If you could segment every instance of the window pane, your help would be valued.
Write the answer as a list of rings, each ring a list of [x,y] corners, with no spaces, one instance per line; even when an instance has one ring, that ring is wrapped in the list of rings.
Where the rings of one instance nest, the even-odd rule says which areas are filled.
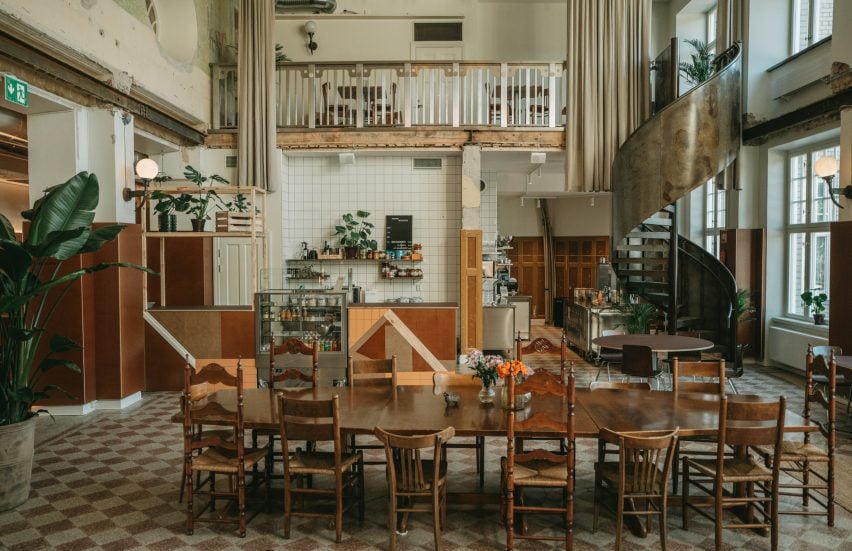
[[[705,249],[712,254],[718,258],[719,242],[717,235],[707,235],[705,238]]]
[[[810,276],[810,287],[816,293],[824,293],[828,294],[830,273],[830,232],[819,232],[811,234]],[[826,308],[826,317],[828,317],[828,308]]]
[[[804,315],[804,306],[801,301],[800,295],[805,291],[805,275],[806,233],[793,233],[789,235],[788,264],[788,311],[793,314]]]
[[[714,198],[714,184],[712,179],[705,186],[706,189],[705,206],[706,213],[705,224],[706,229],[712,229],[716,227],[715,207]]]
[[[810,43],[809,39],[810,37],[809,25],[810,17],[810,0],[797,0],[797,12],[795,41],[793,54],[807,47]]]
[[[790,177],[789,202],[790,206],[789,215],[789,223],[793,224],[806,223],[806,209],[807,191],[806,187],[808,172],[808,165],[807,167],[808,156],[803,154],[791,157],[790,162]]]
[[[717,216],[716,218],[717,228],[724,228],[726,225],[726,190],[718,190],[716,193],[716,204]]]
[[[814,27],[814,35],[811,43],[816,42],[832,34],[833,8],[834,0],[815,0]]]
[[[822,179],[813,174],[812,179],[812,194],[813,200],[811,218],[812,223],[838,221],[838,207],[830,200],[828,187]],[[814,166],[817,160],[825,156],[831,157],[839,160],[839,146],[811,152],[811,166]],[[834,186],[836,185],[839,174],[835,173]]]

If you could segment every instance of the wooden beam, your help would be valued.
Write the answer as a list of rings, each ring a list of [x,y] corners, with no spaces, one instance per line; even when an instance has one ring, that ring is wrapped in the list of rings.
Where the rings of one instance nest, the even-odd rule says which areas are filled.
[[[92,98],[94,103],[101,102],[118,107],[139,118],[147,120],[181,137],[183,141],[192,144],[199,144],[204,142],[204,134],[193,128],[165,114],[154,106],[139,101],[105,84],[96,78],[55,60],[47,54],[4,34],[0,34],[0,56],[22,67],[29,68],[32,75],[39,74],[43,76],[40,80],[52,81],[60,84],[55,89],[65,98],[65,89],[70,88]],[[29,76],[25,76],[19,73],[18,76],[32,80]]]
[[[564,150],[565,134],[561,129],[528,129],[436,128],[421,127],[408,130],[398,129],[365,129],[345,128],[279,131],[277,135],[277,147],[285,150],[360,149],[418,149],[427,148],[460,149],[466,143],[480,143],[483,149],[502,150],[524,150],[531,149],[557,151]],[[237,136],[235,132],[209,133],[204,145],[211,148],[237,148]]]
[[[743,143],[750,146],[759,145],[764,143],[777,133],[800,127],[811,126],[820,126],[828,122],[839,120],[840,112],[843,107],[852,105],[852,87],[838,94],[825,98],[791,112],[784,114],[772,119],[744,128],[743,133]]]

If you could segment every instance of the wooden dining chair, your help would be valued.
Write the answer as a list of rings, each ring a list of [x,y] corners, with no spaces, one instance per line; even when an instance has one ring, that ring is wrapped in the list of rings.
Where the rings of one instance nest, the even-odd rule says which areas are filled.
[[[245,476],[246,470],[265,458],[266,449],[244,448],[243,403],[244,399],[242,366],[238,360],[235,376],[230,374],[222,365],[215,363],[206,365],[197,370],[187,363],[184,372],[184,382],[183,401],[184,483],[187,489],[187,510],[186,529],[188,534],[193,534],[195,522],[238,523],[240,538],[245,536],[247,522]],[[218,402],[208,402],[205,394],[198,393],[199,385],[217,384],[235,388],[236,397],[235,410],[230,411]],[[201,516],[208,509],[215,512],[216,500],[236,501],[238,514],[236,520],[220,514],[208,517]],[[195,427],[209,420],[227,424],[231,433],[224,437],[219,431],[198,438]],[[216,488],[216,474],[228,475],[230,492]],[[196,495],[208,495],[209,502],[196,514],[194,510],[194,499]],[[197,487],[192,486],[194,473],[208,473],[208,477]],[[268,502],[269,486],[266,480],[266,496]],[[210,488],[206,491],[201,490],[205,484]]]
[[[722,396],[719,403],[719,420],[716,457],[711,459],[683,458],[682,518],[684,531],[688,529],[689,511],[693,510],[715,523],[715,545],[717,550],[723,549],[723,532],[725,528],[736,529],[753,529],[764,528],[770,530],[771,549],[778,549],[778,486],[780,470],[780,461],[773,461],[771,470],[746,452],[750,447],[771,446],[773,458],[780,457],[786,410],[786,400],[783,396],[777,401],[739,401]],[[745,523],[725,524],[724,509],[743,507],[748,511]],[[693,487],[711,496],[713,501],[691,499],[690,491]],[[739,448],[736,457],[726,457],[726,445]],[[704,507],[714,507],[714,516],[704,511]],[[724,485],[733,485],[732,491],[726,491]],[[762,521],[754,518],[755,511],[760,514]],[[756,495],[755,490],[759,490],[762,495]]]
[[[625,516],[645,516],[650,530],[651,516],[659,516],[661,550],[666,551],[666,541],[668,498],[668,481],[674,457],[674,450],[678,439],[677,430],[669,432],[618,433],[602,427],[598,437],[602,445],[599,449],[599,457],[594,466],[595,473],[593,527],[593,532],[597,532],[600,506],[609,493],[615,497],[616,531],[615,551],[620,550]],[[617,447],[618,461],[606,461],[607,443]],[[625,510],[626,500],[635,505],[644,504],[644,508]]]
[[[653,379],[656,383],[659,390],[660,384],[659,380],[663,373],[655,364],[653,351],[649,346],[635,345],[624,345],[622,350],[623,356],[623,360],[620,371],[627,378],[638,378],[647,380],[649,382]]]
[[[594,381],[598,381],[603,367],[606,367],[607,373],[607,381],[611,381],[611,368],[613,364],[620,365],[623,361],[623,354],[622,350],[603,347],[600,347],[596,358],[598,369]],[[624,335],[624,330],[606,329],[601,332],[602,336]]]
[[[396,435],[377,427],[373,430],[375,435],[383,444],[388,467],[387,476],[389,495],[388,517],[389,521],[389,550],[395,549],[397,534],[406,534],[409,513],[432,512],[435,549],[442,550],[441,537],[441,530],[446,526],[447,464],[445,457],[445,446],[455,434],[454,427],[448,427],[439,432],[417,436]],[[415,506],[415,500],[427,498],[431,501],[431,508],[419,508]],[[397,524],[397,515],[401,513],[401,522]]]
[[[797,509],[786,508],[779,510],[779,514],[806,515],[827,515],[827,526],[834,526],[835,508],[835,474],[836,470],[835,455],[837,442],[836,437],[836,365],[833,354],[829,354],[828,359],[823,355],[814,355],[810,345],[806,361],[806,382],[804,418],[818,425],[820,432],[825,439],[825,446],[821,447],[811,441],[811,433],[805,431],[803,440],[784,440],[781,445],[780,470],[788,474],[793,482],[779,484],[779,494],[800,497],[802,502],[802,507]],[[764,447],[755,449],[763,458],[767,467],[771,467],[775,457],[771,448]],[[815,386],[814,380],[817,375],[828,381],[823,391]],[[824,410],[824,422],[814,418],[815,407]],[[811,499],[824,510],[813,510],[809,509]],[[814,468],[817,465],[825,465],[826,473]]]
[[[259,386],[265,385],[269,388],[284,387],[303,387],[316,388],[318,384],[318,374],[319,352],[318,341],[315,336],[309,344],[297,338],[290,338],[278,345],[272,345],[269,352],[269,363],[265,381],[258,380]],[[274,464],[281,461],[282,452],[275,450],[275,443],[278,433],[276,429],[254,429],[252,433],[252,446],[257,448],[259,436],[266,436],[268,453],[266,464],[268,471],[266,475],[268,480],[277,479],[283,477],[274,473]],[[311,360],[310,372],[306,372],[301,369],[293,367],[285,369],[276,367],[276,356],[283,354],[310,356]]]
[[[568,351],[566,337],[564,331],[561,337],[559,345],[556,345],[548,339],[543,337],[537,337],[524,347],[520,332],[518,332],[516,342],[515,359],[519,361],[523,361],[537,372],[543,369],[547,369],[554,372],[550,363],[555,363],[557,354],[559,359],[558,374],[560,379],[564,382],[566,375]]]
[[[350,387],[361,387],[365,386],[378,387],[384,387],[394,390],[397,386],[397,358],[394,354],[390,359],[374,359],[356,360],[350,357],[347,364],[347,380]],[[380,450],[384,449],[384,445],[372,444],[357,444],[356,435],[353,433],[348,435],[348,451]],[[364,460],[364,465],[384,465],[386,461]]]
[[[847,405],[846,412],[848,416],[852,405],[852,380],[848,380],[844,374],[838,374],[836,378],[836,383],[837,391],[842,392],[847,395]],[[832,354],[835,356],[842,356],[843,352],[842,348],[838,346],[820,345],[810,347],[810,343],[808,348],[812,348],[812,353],[813,357],[822,356],[828,359]],[[824,375],[818,375],[814,374],[814,384],[826,386],[828,382]]]
[[[475,451],[476,471],[479,481],[479,487],[484,489],[485,473],[485,436],[473,436],[473,442],[467,441],[459,442],[457,437],[453,442],[446,443],[444,446],[444,460],[446,460],[446,451],[449,449],[472,449]],[[441,394],[448,391],[451,385],[450,380],[450,375],[446,372],[441,372],[437,371],[433,373],[433,387],[435,394]],[[481,386],[480,380],[470,377],[465,377],[465,383],[469,382],[471,386]]]
[[[576,378],[572,367],[568,374],[566,384],[553,383],[537,384],[534,389],[528,384],[529,380],[516,385],[513,377],[508,377],[507,444],[506,456],[501,459],[501,469],[504,500],[503,515],[507,532],[507,549],[513,548],[515,538],[537,540],[564,541],[567,550],[573,547],[575,467],[575,390]],[[525,431],[540,429],[545,426],[562,432],[567,443],[567,453],[559,453],[541,449],[522,452],[514,450],[516,435]],[[545,412],[536,413],[521,422],[516,419],[515,396],[533,390],[533,400],[540,396],[551,395],[563,397],[567,412],[563,415],[554,416]],[[529,514],[557,514],[563,516],[565,533],[562,537],[537,534],[527,534],[523,529],[516,530],[516,514],[519,518]],[[562,488],[562,501],[557,505],[548,506],[536,505],[525,505],[523,501],[523,491],[528,488]]]
[[[297,400],[278,395],[280,434],[283,449],[289,449],[290,441],[330,442],[334,445],[332,451],[320,451],[296,448],[294,454],[283,454],[284,474],[284,538],[290,538],[292,516],[331,519],[334,524],[337,544],[342,541],[342,513],[357,505],[359,523],[364,519],[364,495],[363,458],[360,452],[344,453],[341,438],[338,397],[334,396],[329,400]],[[296,496],[335,500],[334,514],[312,511],[293,511],[293,501]],[[332,482],[332,488],[311,486],[303,488],[303,480],[308,477],[324,477]],[[345,497],[351,497],[351,503],[345,504]]]

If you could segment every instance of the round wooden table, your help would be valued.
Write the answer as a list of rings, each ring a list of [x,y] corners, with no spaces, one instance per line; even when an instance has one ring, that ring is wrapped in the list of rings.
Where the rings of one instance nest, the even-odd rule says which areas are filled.
[[[836,366],[839,372],[844,372],[842,373],[848,380],[852,375],[852,356],[836,356],[835,359]]]
[[[606,348],[620,350],[626,345],[637,345],[650,347],[652,351],[661,353],[672,352],[698,351],[712,348],[715,344],[709,340],[692,337],[664,334],[626,334],[624,335],[613,335],[598,337],[592,340],[593,344]]]

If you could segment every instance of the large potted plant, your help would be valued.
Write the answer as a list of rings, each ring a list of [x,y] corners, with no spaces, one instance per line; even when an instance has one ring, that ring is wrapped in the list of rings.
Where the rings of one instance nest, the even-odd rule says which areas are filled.
[[[647,334],[649,331],[649,325],[652,318],[656,313],[656,307],[649,303],[638,302],[622,305],[620,308],[624,315],[624,320],[623,325],[628,334]]]
[[[229,185],[229,181],[220,175],[214,174],[208,177],[203,175],[197,170],[190,165],[186,165],[184,173],[185,178],[193,182],[199,190],[190,199],[190,206],[187,211],[193,217],[191,221],[193,230],[202,233],[205,229],[206,222],[209,218],[209,214],[217,202],[222,206],[224,206],[219,198],[218,194],[212,186],[214,182]]]
[[[828,300],[828,296],[824,293],[815,293],[810,290],[801,294],[800,296],[803,302],[811,311],[815,325],[824,325],[825,321],[825,316],[824,312],[826,308],[824,303]]]
[[[80,369],[74,362],[62,357],[63,353],[80,351],[82,346],[68,338],[55,334],[51,336],[47,347],[40,347],[53,313],[69,291],[72,283],[86,274],[116,266],[131,267],[148,271],[144,268],[123,263],[101,263],[64,273],[60,270],[63,262],[84,253],[95,252],[118,235],[125,226],[115,225],[92,229],[94,212],[98,203],[99,189],[96,175],[81,172],[63,184],[49,188],[30,210],[21,213],[30,224],[26,239],[19,243],[8,219],[0,214],[0,511],[15,507],[26,500],[29,493],[36,417],[32,410],[35,403],[48,397],[48,392],[63,390],[42,382],[43,375],[52,369],[65,368],[79,373]]]
[[[354,216],[350,213],[344,214],[342,218],[344,224],[336,226],[334,236],[340,236],[340,243],[344,248],[347,259],[354,259],[358,257],[358,250],[377,250],[377,241],[370,238],[374,225],[366,219],[370,216],[369,212],[358,210]]]

